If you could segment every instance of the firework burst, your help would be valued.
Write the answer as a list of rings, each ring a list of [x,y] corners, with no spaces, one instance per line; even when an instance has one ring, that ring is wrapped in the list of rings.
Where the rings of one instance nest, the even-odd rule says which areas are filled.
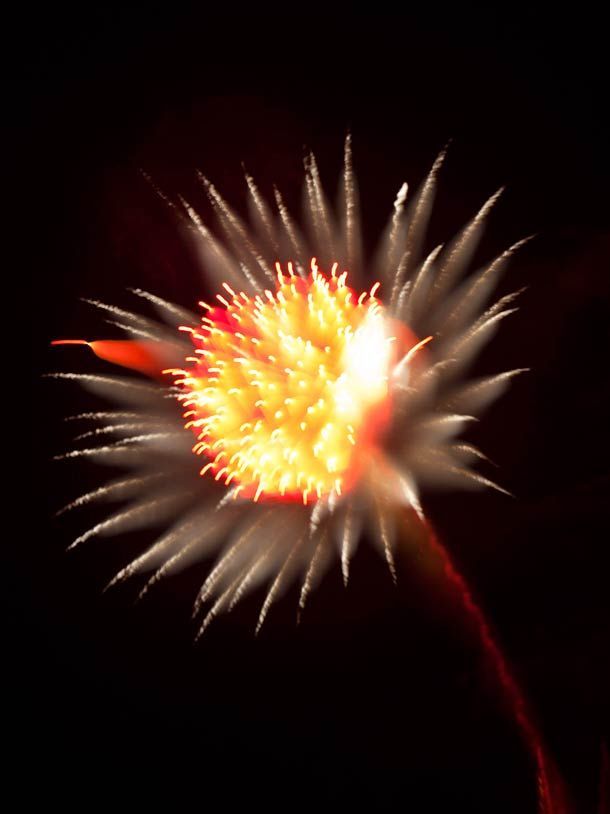
[[[394,552],[399,514],[405,507],[423,520],[418,488],[429,484],[502,489],[472,468],[485,455],[457,437],[521,370],[466,381],[467,367],[512,310],[516,292],[488,306],[487,301],[517,243],[474,274],[465,276],[487,215],[500,193],[495,193],[450,244],[420,255],[444,152],[409,203],[406,183],[401,187],[375,257],[365,262],[361,246],[358,197],[348,136],[345,149],[339,212],[329,208],[313,155],[305,160],[305,217],[302,231],[275,190],[276,213],[264,200],[251,177],[246,175],[252,226],[247,227],[207,179],[200,177],[217,217],[219,234],[213,234],[186,200],[174,205],[198,242],[206,272],[216,285],[216,304],[201,303],[202,319],[141,289],[132,292],[156,309],[159,321],[94,301],[129,336],[124,340],[86,342],[98,356],[148,375],[149,380],[134,377],[52,374],[77,381],[119,406],[114,410],[72,416],[73,420],[94,422],[94,427],[78,437],[100,443],[58,457],[89,458],[125,467],[126,475],[72,501],[67,510],[105,499],[129,501],[126,507],[84,532],[72,545],[102,534],[114,534],[162,522],[167,529],[151,547],[117,574],[111,585],[141,572],[150,574],[141,596],[162,578],[211,553],[219,553],[194,602],[199,636],[218,613],[232,609],[245,594],[260,584],[268,583],[257,624],[258,632],[273,602],[299,576],[301,608],[337,550],[347,584],[350,563],[360,537],[366,530],[380,548],[395,580]]]

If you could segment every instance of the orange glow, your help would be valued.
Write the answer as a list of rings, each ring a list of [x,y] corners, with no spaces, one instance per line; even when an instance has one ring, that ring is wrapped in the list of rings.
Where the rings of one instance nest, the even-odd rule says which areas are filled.
[[[307,279],[296,275],[290,262],[285,274],[277,263],[277,289],[252,298],[224,284],[225,293],[216,296],[222,307],[201,303],[206,310],[200,328],[181,328],[190,334],[195,348],[184,369],[170,369],[180,387],[186,425],[198,437],[193,452],[209,457],[200,474],[211,473],[216,480],[238,487],[238,493],[255,499],[277,498],[308,503],[333,492],[340,494],[348,490],[366,465],[372,446],[390,415],[388,375],[404,342],[375,295],[379,284],[358,295],[346,283],[347,271],[338,275],[336,263],[328,276],[320,272],[314,258]]]
[[[81,339],[52,340],[51,346],[68,345],[83,345],[88,347],[100,358],[111,363],[141,372],[152,377],[158,376],[168,352],[163,342],[159,341],[133,340],[101,340],[89,341]]]

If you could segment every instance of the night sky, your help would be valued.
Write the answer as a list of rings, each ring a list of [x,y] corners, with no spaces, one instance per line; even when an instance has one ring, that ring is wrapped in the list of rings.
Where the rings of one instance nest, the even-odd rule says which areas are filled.
[[[302,5],[275,15],[210,14],[202,7],[46,12],[16,24],[5,81],[4,115],[9,144],[2,161],[20,188],[10,208],[17,217],[16,254],[6,274],[23,289],[4,305],[19,314],[4,369],[21,391],[22,345],[30,344],[31,391],[14,403],[5,431],[19,437],[27,470],[16,523],[10,501],[6,503],[4,613],[10,629],[3,733],[10,774],[25,802],[87,811],[94,800],[124,811],[164,803],[168,811],[215,811],[238,806],[383,811],[535,814],[535,779],[530,758],[457,599],[415,546],[399,553],[399,581],[394,589],[382,558],[367,544],[360,545],[346,591],[336,563],[313,595],[299,627],[295,627],[296,589],[280,600],[257,640],[252,632],[263,594],[254,593],[194,647],[190,604],[210,564],[197,565],[159,586],[143,604],[133,605],[140,581],[101,594],[110,577],[150,541],[152,531],[96,540],[66,555],[65,548],[81,531],[104,516],[104,506],[55,519],[53,512],[100,481],[100,469],[52,460],[72,439],[62,416],[99,405],[77,387],[42,378],[51,370],[110,371],[83,349],[49,349],[56,336],[115,337],[81,296],[129,306],[128,286],[139,286],[190,308],[210,293],[170,213],[139,173],[144,170],[172,197],[181,192],[205,214],[208,208],[194,172],[200,168],[238,211],[246,211],[242,162],[268,197],[276,182],[294,213],[300,208],[303,147],[313,149],[332,198],[338,181],[345,132],[352,130],[367,249],[372,249],[403,179],[415,188],[450,138],[429,236],[429,247],[452,236],[499,185],[508,188],[489,220],[474,266],[530,233],[538,235],[511,263],[498,294],[526,286],[519,308],[475,364],[474,375],[517,367],[531,368],[467,435],[500,467],[481,470],[514,493],[515,499],[485,492],[424,494],[424,508],[482,604],[528,698],[572,797],[573,814],[597,812],[601,742],[610,737],[608,462],[607,450],[610,245],[607,71],[602,23],[579,5],[570,17],[523,11],[355,16],[345,5],[345,21]]]

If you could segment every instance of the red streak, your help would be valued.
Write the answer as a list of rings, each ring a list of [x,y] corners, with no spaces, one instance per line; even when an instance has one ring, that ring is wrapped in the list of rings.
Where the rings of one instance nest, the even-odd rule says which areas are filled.
[[[558,772],[548,754],[522,691],[510,670],[507,660],[492,633],[483,611],[476,602],[465,579],[457,569],[448,552],[436,536],[430,525],[426,524],[426,537],[431,549],[440,561],[446,578],[455,588],[463,609],[475,625],[484,651],[496,675],[498,681],[528,748],[535,762],[537,771],[539,814],[570,814]]]

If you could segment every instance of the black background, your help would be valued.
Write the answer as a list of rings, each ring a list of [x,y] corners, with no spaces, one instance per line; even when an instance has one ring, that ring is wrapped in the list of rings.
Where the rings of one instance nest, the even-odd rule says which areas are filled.
[[[189,605],[206,568],[193,568],[159,587],[144,604],[132,607],[137,584],[101,595],[110,576],[143,546],[149,535],[103,538],[67,556],[66,545],[103,510],[53,520],[54,510],[98,482],[99,471],[49,460],[71,441],[61,418],[91,403],[75,388],[40,378],[48,370],[105,370],[104,364],[76,350],[47,348],[54,336],[108,336],[103,324],[78,297],[92,296],[127,305],[126,286],[139,285],[190,307],[206,292],[169,211],[138,173],[144,168],[169,195],[181,192],[206,211],[193,171],[200,167],[239,211],[244,203],[243,161],[268,196],[277,182],[293,211],[299,210],[303,145],[314,149],[329,190],[337,184],[344,133],[352,128],[367,247],[371,248],[402,180],[418,184],[441,147],[451,138],[430,235],[431,245],[452,235],[498,185],[509,187],[489,221],[480,260],[534,231],[539,235],[513,262],[499,293],[528,285],[520,309],[477,363],[475,372],[531,366],[470,436],[501,466],[494,476],[517,496],[514,501],[491,493],[425,495],[425,508],[484,606],[532,703],[579,813],[596,811],[600,745],[608,730],[608,656],[607,399],[609,235],[606,41],[601,21],[581,6],[572,13],[524,10],[357,14],[347,5],[335,15],[302,6],[276,12],[213,14],[206,6],[37,12],[15,26],[4,99],[9,144],[3,162],[18,182],[16,258],[6,277],[24,285],[15,302],[21,323],[8,348],[7,376],[13,390],[26,338],[30,339],[34,389],[26,396],[16,387],[13,424],[28,471],[17,514],[7,505],[7,616],[11,629],[4,737],[22,798],[86,810],[100,799],[117,808],[163,802],[170,811],[263,805],[290,810],[301,805],[409,811],[535,812],[535,788],[531,760],[451,591],[410,550],[402,553],[398,589],[393,589],[382,560],[365,544],[359,549],[347,592],[335,566],[313,596],[300,627],[294,628],[295,592],[280,602],[258,640],[251,634],[261,595],[212,628],[200,646],[193,647]],[[24,422],[23,400],[33,408]]]

